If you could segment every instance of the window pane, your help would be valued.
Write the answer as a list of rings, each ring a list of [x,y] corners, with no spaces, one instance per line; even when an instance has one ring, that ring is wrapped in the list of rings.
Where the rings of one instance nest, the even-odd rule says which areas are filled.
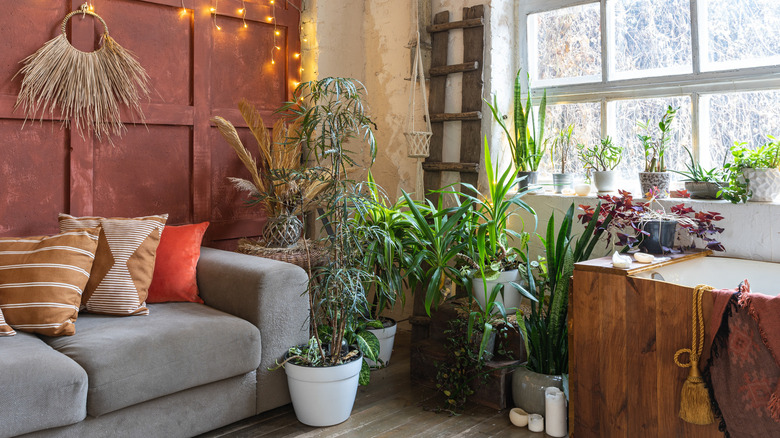
[[[722,164],[724,158],[735,141],[747,142],[749,146],[754,147],[764,144],[768,140],[767,135],[771,135],[780,138],[780,107],[776,104],[780,98],[780,91],[760,91],[756,92],[718,94],[703,97],[702,108],[708,110],[710,123],[709,156],[713,166]]]
[[[706,59],[710,63],[703,63],[703,68],[708,70],[778,64],[780,60],[780,2],[776,0],[742,0],[738,2],[731,0],[707,0],[698,7],[703,8],[707,17],[703,27],[704,33],[702,40],[703,50],[706,50]]]
[[[624,178],[635,181],[637,177],[637,173],[644,170],[644,150],[636,134],[645,133],[637,126],[637,121],[645,121],[651,118],[651,131],[655,137],[658,133],[657,123],[665,113],[667,106],[680,107],[671,129],[672,133],[670,142],[665,154],[666,169],[684,169],[684,162],[688,159],[683,147],[690,148],[692,143],[691,101],[689,96],[678,97],[616,101],[611,105],[609,111],[615,116],[615,126],[612,130],[613,144],[624,147],[624,158],[619,166]]]
[[[572,147],[566,161],[566,171],[584,175],[575,147],[576,143],[592,144],[600,140],[601,110],[601,103],[579,103],[575,104],[565,104],[551,105],[547,107],[545,126],[545,136],[547,140],[547,150],[544,158],[540,164],[540,173],[552,173],[553,168],[550,157],[550,150],[553,141],[562,130],[573,124]],[[556,172],[560,171],[560,160],[556,158]]]
[[[609,2],[614,28],[614,43],[612,51],[612,67],[615,78],[642,77],[691,72],[690,4],[688,0],[614,0]]]
[[[591,76],[591,80],[601,80],[601,44],[599,2],[579,6],[564,8],[542,13],[530,14],[528,19],[532,41],[535,37],[536,43],[532,48],[531,60],[535,61],[536,69],[534,76],[536,80],[550,80]]]

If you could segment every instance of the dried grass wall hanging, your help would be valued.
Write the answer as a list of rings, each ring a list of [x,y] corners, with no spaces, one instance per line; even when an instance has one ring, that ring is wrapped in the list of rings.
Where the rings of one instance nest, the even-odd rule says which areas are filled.
[[[46,111],[53,115],[55,108],[59,108],[64,125],[68,127],[72,120],[80,134],[84,137],[84,131],[92,132],[99,141],[106,137],[111,142],[111,135],[121,136],[125,129],[120,117],[119,103],[127,105],[144,120],[140,102],[141,96],[149,97],[149,76],[131,52],[121,47],[109,34],[106,22],[99,15],[89,10],[86,2],[79,9],[68,14],[61,23],[62,34],[47,42],[33,54],[21,61],[24,65],[17,74],[23,74],[22,86],[14,108],[22,107],[26,118],[35,119],[40,110],[41,121]],[[68,20],[75,14],[90,15],[100,20],[105,30],[101,38],[102,43],[98,49],[92,52],[82,52],[71,45],[67,38],[66,27]]]

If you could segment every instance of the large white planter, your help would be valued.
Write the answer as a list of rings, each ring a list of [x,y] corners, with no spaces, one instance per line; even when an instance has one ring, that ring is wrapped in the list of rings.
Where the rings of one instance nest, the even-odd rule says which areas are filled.
[[[393,348],[397,325],[396,321],[388,318],[388,319],[393,324],[382,329],[375,329],[371,328],[366,329],[377,337],[380,343],[379,358],[382,362],[378,363],[369,359],[365,360],[371,368],[380,368],[382,363],[386,366],[389,364]]]
[[[307,425],[317,427],[334,425],[344,422],[350,417],[357,391],[359,375],[362,364],[362,353],[356,359],[344,364],[328,367],[308,367],[296,365],[288,362],[285,366],[289,389],[295,413],[298,420]]]
[[[492,291],[494,286],[499,283],[503,284],[503,298],[500,291],[496,298],[496,301],[502,303],[505,309],[508,314],[512,312],[518,308],[522,299],[522,295],[512,286],[508,283],[512,281],[519,282],[520,280],[519,270],[516,269],[502,272],[496,280],[487,281],[487,286],[488,294]],[[486,305],[484,284],[482,278],[474,278],[472,281],[472,293],[475,299],[480,303],[483,308]]]
[[[760,168],[758,169],[746,168],[742,170],[744,178],[748,181],[749,190],[753,193],[748,201],[765,202],[770,202],[775,200],[780,193],[780,170],[773,168]]]

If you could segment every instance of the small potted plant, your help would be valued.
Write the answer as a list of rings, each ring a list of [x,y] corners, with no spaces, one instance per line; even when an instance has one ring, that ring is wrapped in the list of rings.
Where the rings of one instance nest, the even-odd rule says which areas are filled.
[[[553,141],[550,150],[550,156],[553,180],[553,184],[555,193],[562,193],[563,189],[573,189],[573,173],[567,171],[571,165],[570,160],[567,167],[567,159],[572,151],[573,133],[574,125],[570,125],[560,131]]]
[[[623,147],[613,146],[611,137],[607,136],[598,143],[589,147],[579,144],[577,146],[580,158],[584,164],[587,170],[591,171],[594,184],[598,193],[605,193],[617,191],[617,174],[614,169],[618,166],[622,159]]]
[[[544,92],[539,106],[538,119],[534,115],[534,110],[531,99],[530,84],[530,75],[527,80],[528,95],[524,109],[522,101],[522,81],[521,70],[517,71],[514,86],[513,115],[513,124],[511,132],[506,125],[503,114],[499,110],[495,95],[492,106],[489,101],[485,101],[492,113],[494,119],[503,130],[509,143],[513,163],[518,173],[518,189],[523,190],[537,182],[537,172],[545,150],[544,137],[544,129],[546,113],[546,89]]]
[[[675,119],[676,114],[679,108],[673,108],[670,104],[658,124],[658,132],[654,133],[652,129],[653,125],[650,120],[637,122],[638,127],[645,132],[636,134],[641,143],[644,151],[644,171],[639,173],[641,189],[643,194],[648,194],[655,186],[658,198],[667,198],[669,194],[669,188],[671,180],[671,175],[667,170],[665,160],[665,154],[671,139],[671,127]]]
[[[695,160],[691,151],[688,147],[684,149],[688,155],[690,162],[685,164],[687,169],[683,171],[669,170],[684,177],[685,189],[693,199],[719,199],[718,193],[725,184],[723,170],[719,168],[705,169]]]
[[[745,142],[739,142],[730,148],[733,162],[724,165],[729,185],[722,190],[723,197],[734,203],[743,202],[748,200],[756,202],[770,202],[776,199],[780,191],[780,171],[778,167],[780,163],[780,143],[772,136],[768,136],[770,141],[755,149],[747,148]]]

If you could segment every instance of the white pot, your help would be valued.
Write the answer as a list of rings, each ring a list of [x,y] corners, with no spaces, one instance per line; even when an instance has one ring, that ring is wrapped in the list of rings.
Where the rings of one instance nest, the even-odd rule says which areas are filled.
[[[587,183],[579,183],[574,185],[574,190],[576,195],[581,196],[586,196],[590,193],[591,189],[591,185]]]
[[[367,330],[377,336],[380,344],[379,357],[384,366],[388,365],[390,360],[393,348],[397,325],[396,321],[388,318],[392,322],[391,326],[379,329],[368,328]],[[382,365],[367,358],[366,361],[371,368],[380,368]]]
[[[298,420],[307,425],[317,427],[334,425],[344,422],[350,417],[356,396],[359,376],[362,364],[362,353],[356,359],[344,364],[328,367],[309,367],[296,365],[289,362],[284,366],[287,377],[289,389],[295,413]]]
[[[748,181],[749,190],[753,193],[748,201],[767,202],[774,201],[780,193],[780,170],[773,168],[760,168],[758,169],[746,168],[742,170],[744,176]]]
[[[499,283],[503,284],[503,298],[500,291],[496,298],[496,301],[502,303],[507,313],[514,312],[519,306],[523,296],[513,286],[509,285],[510,280],[519,283],[520,279],[519,271],[516,269],[502,272],[496,280],[487,281],[487,286],[488,294],[492,291],[494,286]],[[486,304],[485,297],[484,283],[482,278],[474,278],[472,281],[472,293],[475,299],[480,303],[483,308]]]
[[[613,192],[617,191],[617,172],[613,170],[608,171],[593,171],[593,182],[595,186],[598,193],[602,193]]]

